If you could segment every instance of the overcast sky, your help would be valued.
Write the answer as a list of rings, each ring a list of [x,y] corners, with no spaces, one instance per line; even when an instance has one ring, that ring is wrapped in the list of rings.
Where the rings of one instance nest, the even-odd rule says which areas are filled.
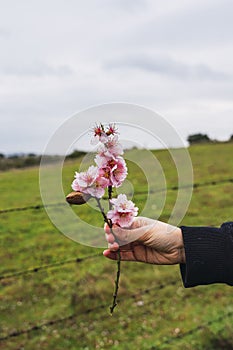
[[[191,133],[202,132],[221,140],[228,139],[233,132],[232,122],[233,118],[233,0],[56,0],[0,0],[0,152],[6,153],[19,152],[41,152],[55,130],[70,116],[81,110],[97,104],[112,102],[127,102],[142,105],[153,109],[165,117],[177,130],[184,139]]]

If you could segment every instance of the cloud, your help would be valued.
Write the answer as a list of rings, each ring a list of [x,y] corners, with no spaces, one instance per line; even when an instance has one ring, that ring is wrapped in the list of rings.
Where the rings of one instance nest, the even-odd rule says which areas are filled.
[[[61,65],[53,66],[43,62],[33,62],[26,64],[24,63],[14,62],[14,64],[5,64],[5,66],[2,66],[0,72],[4,77],[4,75],[21,76],[39,77],[52,76],[61,77],[69,75],[74,74],[73,70],[70,66],[66,65]]]
[[[10,34],[10,31],[3,27],[0,27],[0,38],[9,38]]]
[[[0,39],[1,45],[0,68],[0,92],[1,108],[0,113],[1,125],[0,134],[1,146],[7,151],[41,150],[49,136],[63,120],[77,111],[95,104],[118,101],[140,104],[158,111],[170,120],[177,129],[184,130],[184,135],[200,128],[223,136],[232,133],[231,125],[233,106],[232,98],[233,84],[233,46],[232,37],[233,25],[232,16],[233,4],[232,0],[172,0],[85,0],[69,0],[69,7],[66,0],[58,0],[31,2],[24,0],[14,3],[10,0],[2,6],[0,14]]]
[[[151,72],[175,78],[182,79],[188,79],[211,80],[225,80],[229,79],[229,75],[221,71],[215,70],[205,64],[189,64],[177,61],[169,57],[153,57],[144,55],[144,56],[133,57],[128,56],[117,59],[110,60],[104,64],[104,69],[137,69],[148,72]]]
[[[232,41],[233,22],[232,19],[233,3],[231,0],[213,1],[204,0],[206,1],[198,2],[191,1],[188,3],[183,2],[183,6],[180,6],[178,10],[164,15],[157,15],[157,9],[158,5],[156,1],[150,3],[150,13],[154,12],[154,16],[149,16],[143,21],[139,22],[137,28],[133,28],[124,34],[122,38],[123,43],[129,47],[136,45],[141,46],[151,46],[155,47],[159,45],[161,49],[165,47],[174,48],[180,48],[185,45],[189,48],[208,46],[217,45],[221,46]]]
[[[105,0],[103,1],[102,2],[102,6],[106,6],[111,7],[117,10],[124,11],[135,11],[139,10],[144,9],[147,7],[147,0],[114,0],[108,1],[110,0]]]

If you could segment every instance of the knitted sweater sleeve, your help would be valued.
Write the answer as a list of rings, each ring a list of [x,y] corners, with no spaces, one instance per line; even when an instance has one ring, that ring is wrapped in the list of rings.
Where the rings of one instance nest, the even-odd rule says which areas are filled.
[[[208,227],[190,227],[182,226],[181,228],[184,242],[184,246],[186,258],[186,263],[180,265],[181,276],[185,287],[193,287],[199,285],[205,285],[215,283],[224,283],[233,286],[233,222],[225,222],[220,228]]]

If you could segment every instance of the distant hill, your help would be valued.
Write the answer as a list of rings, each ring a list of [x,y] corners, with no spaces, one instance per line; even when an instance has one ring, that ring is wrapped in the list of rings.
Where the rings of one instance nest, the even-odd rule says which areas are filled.
[[[2,153],[0,153],[0,171],[4,171],[15,168],[24,168],[34,166],[38,166],[40,163],[42,157],[41,155],[37,155],[33,153],[23,154],[25,153],[16,153],[9,155],[5,155]],[[43,160],[46,160],[47,164],[55,162],[63,157],[64,156],[54,155],[43,155]],[[86,153],[82,151],[75,150],[67,156],[66,155],[66,159],[73,159],[78,158],[86,154]]]

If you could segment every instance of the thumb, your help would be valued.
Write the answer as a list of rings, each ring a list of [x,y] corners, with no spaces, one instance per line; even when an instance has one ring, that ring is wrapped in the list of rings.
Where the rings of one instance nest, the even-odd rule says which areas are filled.
[[[122,228],[116,225],[113,225],[112,230],[115,239],[119,245],[125,245],[131,242],[133,242],[138,240],[146,234],[151,229],[150,225],[139,227],[133,228],[135,227],[126,228]]]

